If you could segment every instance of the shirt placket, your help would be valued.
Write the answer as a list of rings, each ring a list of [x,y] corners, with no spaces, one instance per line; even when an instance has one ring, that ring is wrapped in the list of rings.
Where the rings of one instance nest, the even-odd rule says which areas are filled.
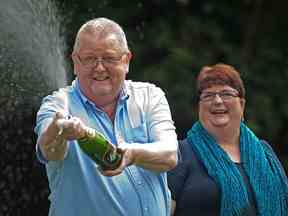
[[[134,167],[128,167],[129,170],[131,175],[136,189],[139,196],[140,203],[142,208],[142,215],[145,216],[149,216],[149,204],[148,206],[149,200],[149,195],[148,197],[149,192],[147,191],[150,189],[145,186],[146,184],[143,179],[140,173],[139,174],[139,170]]]
[[[135,166],[131,166],[126,168],[129,172],[132,178],[131,178],[140,201],[140,206],[142,207],[141,211],[143,216],[150,216],[149,211],[149,206],[148,204],[150,199],[149,198],[149,193],[148,190],[150,189],[145,186],[146,184],[144,180],[139,171],[140,168],[136,168]],[[119,114],[123,106],[121,106],[116,110],[114,126],[114,132],[118,144],[124,141],[124,137],[121,130],[119,124],[118,126],[119,121],[124,121],[124,119],[118,119],[122,117]]]

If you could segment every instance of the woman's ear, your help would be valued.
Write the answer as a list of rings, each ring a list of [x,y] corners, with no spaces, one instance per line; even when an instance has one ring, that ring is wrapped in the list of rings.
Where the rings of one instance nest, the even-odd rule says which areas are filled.
[[[240,103],[242,110],[242,115],[241,120],[244,121],[244,116],[245,108],[246,100],[244,98],[240,98]]]

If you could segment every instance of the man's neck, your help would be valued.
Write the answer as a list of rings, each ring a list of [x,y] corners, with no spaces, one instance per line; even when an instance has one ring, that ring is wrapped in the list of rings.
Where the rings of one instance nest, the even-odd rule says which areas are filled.
[[[105,97],[101,98],[98,97],[96,101],[96,99],[92,100],[96,106],[107,114],[112,121],[113,123],[114,119],[115,113],[117,105],[118,99],[118,97],[114,98]]]
[[[98,95],[96,96],[92,94],[85,94],[83,90],[83,93],[87,99],[88,99],[93,103],[100,109],[106,113],[112,121],[113,123],[114,119],[115,113],[118,100],[120,93],[119,91],[118,95]]]
[[[114,120],[117,103],[117,100],[112,102],[111,103],[100,106],[98,104],[98,107],[104,111],[109,117],[112,121],[113,122]]]

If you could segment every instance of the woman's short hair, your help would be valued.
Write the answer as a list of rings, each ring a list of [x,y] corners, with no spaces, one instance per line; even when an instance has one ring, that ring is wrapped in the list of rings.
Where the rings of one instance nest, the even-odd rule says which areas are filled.
[[[218,64],[210,66],[205,66],[203,67],[198,75],[197,80],[197,95],[199,99],[199,97],[203,90],[213,86],[214,85],[227,85],[235,89],[239,92],[239,97],[241,98],[245,98],[245,88],[242,80],[239,73],[233,66],[221,63],[218,63]]]

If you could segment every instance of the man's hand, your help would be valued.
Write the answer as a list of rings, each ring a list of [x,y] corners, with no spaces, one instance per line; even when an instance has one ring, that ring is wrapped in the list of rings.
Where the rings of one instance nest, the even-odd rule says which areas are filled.
[[[64,118],[64,116],[61,112],[57,112],[54,116],[52,121],[45,131],[41,135],[39,138],[38,143],[42,152],[44,156],[47,160],[64,160],[67,150],[67,140],[77,139],[85,135],[85,126],[79,118],[74,117],[68,118]]]
[[[57,132],[57,136],[61,136],[62,137],[66,140],[71,140],[78,139],[84,136],[85,136],[85,130],[86,126],[84,124],[79,118],[75,117],[64,118],[63,114],[59,112],[57,112],[52,123],[53,125],[53,123],[56,125],[58,133]]]
[[[113,176],[121,174],[126,167],[132,165],[134,163],[133,152],[132,150],[125,147],[125,143],[124,145],[123,143],[119,145],[118,150],[119,151],[123,153],[123,157],[121,162],[119,166],[119,167],[115,168],[117,169],[111,170],[103,170],[99,169],[102,175],[109,176]]]
[[[119,143],[119,148],[124,152],[123,159],[120,165],[117,169],[113,170],[102,171],[102,174],[108,176],[112,176],[120,174],[126,167],[133,164],[152,171],[157,172],[164,172],[169,170],[175,167],[177,163],[177,146],[167,145],[170,141],[168,139],[166,146],[161,142],[148,143],[144,145],[137,143]]]
[[[129,166],[133,164],[152,171],[157,172],[164,172],[171,169],[175,167],[177,162],[177,148],[172,146],[171,148],[167,147],[160,142],[155,142],[151,144],[144,144],[146,145],[135,143],[131,143],[119,142],[119,147],[123,152],[123,158],[121,163],[119,167],[114,170],[108,170],[102,171],[100,170],[103,175],[108,176],[113,176],[121,174],[125,167]],[[167,143],[169,142],[167,139]]]

